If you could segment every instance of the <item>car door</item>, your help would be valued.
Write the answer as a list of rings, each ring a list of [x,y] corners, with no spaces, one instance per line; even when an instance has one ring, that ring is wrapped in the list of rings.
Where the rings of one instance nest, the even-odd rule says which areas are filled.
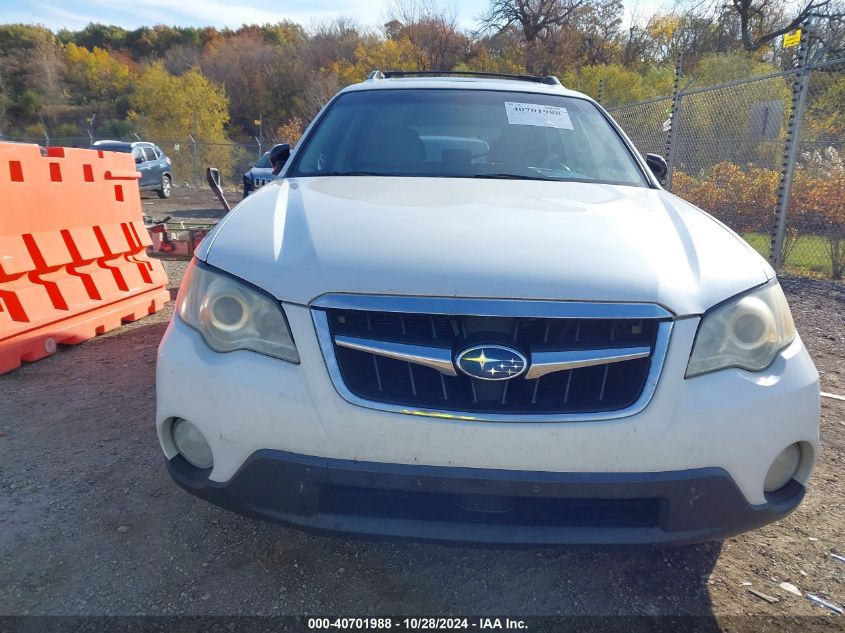
[[[156,157],[156,153],[152,147],[144,147],[145,165],[146,186],[155,186],[159,184],[161,179],[161,169]]]
[[[146,187],[151,185],[150,170],[150,164],[147,159],[144,148],[136,146],[133,149],[132,153],[136,163],[136,169],[141,175],[139,182],[139,187]]]
[[[160,184],[162,176],[165,170],[165,162],[163,158],[163,154],[159,148],[155,147],[150,147],[145,150],[148,155],[149,155],[151,168],[150,169],[152,179],[154,184]]]

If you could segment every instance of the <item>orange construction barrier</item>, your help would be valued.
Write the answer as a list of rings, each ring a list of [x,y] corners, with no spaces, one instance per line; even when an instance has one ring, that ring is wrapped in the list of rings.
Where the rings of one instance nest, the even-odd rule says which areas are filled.
[[[168,279],[160,261],[148,259],[145,249],[151,242],[143,223],[136,168],[131,154],[67,148],[47,148],[45,157],[37,145],[0,143],[0,375],[21,365],[21,361],[34,361],[54,353],[58,344],[76,344],[117,327],[124,321],[133,321],[160,310],[169,298]]]

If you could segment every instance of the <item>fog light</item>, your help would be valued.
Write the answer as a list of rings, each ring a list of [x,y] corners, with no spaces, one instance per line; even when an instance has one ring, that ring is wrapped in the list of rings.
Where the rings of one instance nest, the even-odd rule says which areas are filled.
[[[798,444],[792,444],[782,451],[776,458],[772,464],[766,476],[764,484],[764,492],[771,492],[776,491],[782,488],[793,478],[797,471],[800,464],[801,452],[800,448]]]
[[[177,449],[184,459],[194,466],[201,469],[207,469],[213,467],[213,459],[210,447],[200,430],[189,421],[180,418],[173,422],[172,431],[173,441]]]

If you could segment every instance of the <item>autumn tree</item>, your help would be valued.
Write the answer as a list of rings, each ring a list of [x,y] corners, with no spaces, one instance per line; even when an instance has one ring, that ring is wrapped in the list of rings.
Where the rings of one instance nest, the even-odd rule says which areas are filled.
[[[218,42],[208,47],[202,58],[201,66],[204,75],[213,81],[222,85],[229,96],[230,114],[235,121],[256,119],[260,112],[268,113],[271,103],[271,97],[267,87],[270,76],[270,65],[275,54],[273,46],[265,41],[259,34],[244,33]]]
[[[130,69],[127,63],[103,49],[96,47],[92,50],[70,43],[64,48],[67,62],[67,81],[79,99],[86,100],[108,100],[116,99],[127,91],[130,81]]]
[[[842,6],[834,0],[802,0],[794,5],[780,0],[729,0],[726,6],[728,11],[734,14],[739,21],[741,42],[744,49],[750,52],[756,51],[800,26],[810,18],[819,21],[842,21],[845,17]]]
[[[288,20],[286,20],[273,24],[266,24],[261,27],[261,31],[265,41],[276,46],[301,46],[305,44],[308,38],[307,34],[301,25]]]
[[[128,31],[120,26],[91,23],[81,30],[75,32],[67,30],[59,31],[58,35],[62,42],[75,44],[89,49],[98,48],[110,50],[117,50],[126,48]]]
[[[384,39],[376,35],[372,35],[356,48],[354,62],[341,62],[333,64],[327,69],[329,74],[336,76],[341,86],[359,82],[365,79],[372,70],[417,70],[417,50],[406,36],[399,39]]]
[[[621,48],[620,35],[620,27],[622,26],[624,10],[622,0],[603,0],[586,5],[579,11],[574,29],[580,42],[580,54],[585,64],[589,65],[606,64],[618,60]]]
[[[45,28],[22,25],[0,25],[0,81],[3,87],[3,100],[6,113],[9,120],[22,123],[31,121],[40,114],[43,105],[58,104],[64,101],[64,60],[60,43],[54,34]]]
[[[804,123],[803,132],[804,137],[812,140],[816,146],[837,146],[842,147],[842,140],[845,136],[845,78],[841,74],[823,71],[813,74],[810,93],[812,97],[809,102]]]
[[[171,74],[180,75],[195,66],[199,66],[202,54],[201,48],[197,46],[183,45],[177,45],[167,50],[163,55],[162,60],[166,68]]]
[[[225,89],[220,85],[208,79],[196,67],[177,77],[168,73],[161,62],[155,62],[144,69],[133,83],[130,98],[131,111],[128,118],[144,138],[163,145],[173,160],[177,178],[187,179],[193,168],[192,157],[189,149],[190,137],[202,143],[198,153],[199,167],[210,165],[218,166],[222,172],[228,171],[231,161],[229,150],[223,144],[230,142],[224,130],[229,119],[228,108],[229,104]]]
[[[587,3],[587,0],[492,0],[481,21],[484,29],[501,31],[512,26],[518,27],[521,31],[524,41],[526,71],[532,74],[548,72],[549,68],[541,59],[541,47],[559,27],[569,24],[575,19],[578,10]]]
[[[308,55],[314,68],[321,69],[327,68],[336,63],[354,63],[356,56],[356,51],[367,35],[354,21],[346,18],[339,18],[334,21],[319,23],[310,34],[307,50],[302,53]]]
[[[673,82],[673,69],[667,66],[656,68],[646,76],[625,68],[619,64],[586,65],[575,71],[569,71],[563,74],[562,81],[567,87],[587,94],[597,99],[601,97],[603,105],[610,107],[671,93]]]
[[[459,29],[457,15],[437,8],[431,4],[420,3],[415,0],[396,0],[391,9],[391,21],[384,26],[388,39],[397,40],[407,39],[413,47],[417,60],[417,69],[422,70],[450,70],[465,60],[469,45],[469,37]]]
[[[525,68],[524,48],[518,33],[513,27],[497,33],[485,35],[472,41],[467,61],[459,66],[458,70],[474,70],[515,74],[522,74]]]

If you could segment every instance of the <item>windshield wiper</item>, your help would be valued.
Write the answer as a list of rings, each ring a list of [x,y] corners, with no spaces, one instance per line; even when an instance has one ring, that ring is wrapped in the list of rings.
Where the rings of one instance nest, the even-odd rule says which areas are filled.
[[[336,171],[311,174],[310,175],[322,177],[349,176],[370,176],[393,177],[419,177],[442,178],[465,178],[467,177],[485,179],[537,180],[542,181],[552,181],[557,182],[561,179],[505,173],[487,174],[438,174],[404,173],[378,172],[349,170],[351,171]]]
[[[390,177],[395,176],[407,176],[411,174],[404,174],[384,172],[360,171],[351,170],[349,171],[340,171],[324,172],[313,174],[315,176],[386,176]]]
[[[559,181],[559,179],[541,177],[542,176],[533,176],[504,173],[500,173],[496,174],[476,174],[472,176],[473,178],[492,179],[502,179],[525,180],[557,181]]]

